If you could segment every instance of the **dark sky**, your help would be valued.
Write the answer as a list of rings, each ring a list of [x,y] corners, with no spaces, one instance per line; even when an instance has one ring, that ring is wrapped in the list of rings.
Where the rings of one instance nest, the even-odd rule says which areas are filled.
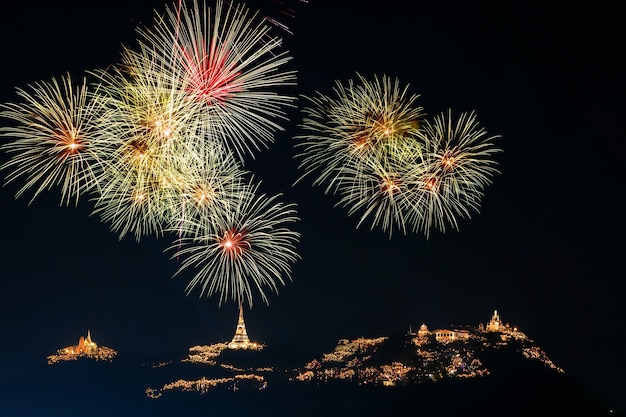
[[[299,175],[292,146],[300,116],[296,109],[273,145],[248,164],[270,193],[284,193],[283,201],[298,203],[301,261],[293,266],[293,281],[271,296],[269,307],[259,300],[245,316],[251,338],[271,345],[294,344],[316,355],[329,350],[339,338],[385,335],[425,323],[431,328],[488,321],[494,309],[542,346],[557,365],[597,393],[625,408],[619,375],[626,372],[623,343],[619,343],[625,311],[623,300],[624,211],[623,202],[625,154],[622,98],[624,91],[624,28],[616,9],[598,2],[580,10],[571,5],[547,9],[525,2],[512,5],[450,1],[441,2],[369,1],[312,0],[298,9],[296,19],[285,19],[295,33],[284,37],[299,76],[296,94],[329,93],[335,80],[386,74],[408,84],[429,116],[451,108],[456,112],[475,110],[487,132],[501,135],[498,160],[501,173],[487,189],[480,214],[460,222],[460,232],[388,237],[379,230],[355,229],[356,219],[333,205],[338,201],[306,181],[291,187]],[[53,191],[28,204],[28,198],[14,199],[15,186],[1,189],[0,324],[2,331],[0,382],[8,382],[26,368],[38,365],[58,348],[74,342],[90,328],[96,343],[157,356],[196,345],[230,340],[235,328],[238,308],[230,302],[220,307],[217,298],[185,297],[185,276],[171,279],[177,265],[162,250],[171,243],[169,239],[121,240],[90,214],[89,203],[74,207],[59,207],[59,194]],[[15,100],[14,88],[63,74],[104,67],[116,61],[122,43],[132,45],[136,24],[150,22],[153,8],[162,9],[164,2],[143,0],[95,2],[62,1],[4,2],[0,38],[1,71],[0,101]]]

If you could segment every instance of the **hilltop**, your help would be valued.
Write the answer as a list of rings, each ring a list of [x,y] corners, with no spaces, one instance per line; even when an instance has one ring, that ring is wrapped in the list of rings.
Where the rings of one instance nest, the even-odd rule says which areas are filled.
[[[567,372],[552,361],[536,342],[518,329],[502,323],[496,310],[490,322],[476,326],[458,326],[430,331],[424,323],[418,330],[379,336],[338,340],[333,348],[312,357],[299,352],[298,346],[273,346],[249,341],[241,312],[233,341],[193,346],[186,351],[156,360],[143,358],[135,353],[121,352],[104,360],[93,353],[98,351],[89,333],[75,346],[59,350],[60,355],[72,351],[71,360],[48,361],[52,366],[42,364],[0,388],[0,415],[31,415],[61,414],[69,417],[83,415],[86,409],[93,417],[114,415],[189,416],[229,413],[236,415],[274,416],[364,416],[401,415],[405,413],[436,414],[442,416],[507,416],[552,415],[616,416],[622,415],[570,377]]]

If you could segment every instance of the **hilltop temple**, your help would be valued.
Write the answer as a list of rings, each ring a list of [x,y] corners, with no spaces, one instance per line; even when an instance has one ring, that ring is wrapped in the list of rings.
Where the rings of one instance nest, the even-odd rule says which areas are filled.
[[[80,353],[93,354],[96,352],[98,347],[96,343],[92,341],[90,331],[88,328],[87,337],[85,338],[81,336],[78,344],[76,353]]]
[[[77,355],[92,355],[96,353],[98,348],[97,344],[92,341],[90,331],[89,329],[86,337],[82,336],[80,337],[77,345],[71,346],[61,349],[59,349],[59,353]]]
[[[85,357],[100,360],[112,360],[117,354],[116,350],[103,346],[98,346],[91,338],[90,330],[88,330],[86,337],[82,336],[80,337],[77,345],[70,346],[63,348],[57,350],[57,354],[48,356],[48,364],[53,364],[60,361],[75,360],[79,357]]]
[[[235,333],[232,340],[228,345],[228,349],[246,349],[259,350],[263,348],[263,346],[254,342],[251,342],[247,334],[243,314],[243,308],[240,303],[239,313],[239,317]]]
[[[482,326],[482,322],[480,328],[478,329],[487,332],[496,332],[501,333],[502,340],[509,340],[510,338],[521,339],[526,339],[527,337],[523,332],[519,331],[517,327],[511,327],[509,323],[503,324],[497,310],[494,310],[491,320],[487,323],[483,330]]]

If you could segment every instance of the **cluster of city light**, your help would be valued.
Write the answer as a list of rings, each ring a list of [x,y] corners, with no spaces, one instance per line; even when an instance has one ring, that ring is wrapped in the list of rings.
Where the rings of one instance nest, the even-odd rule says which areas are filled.
[[[415,367],[397,361],[376,366],[366,365],[372,356],[370,351],[385,341],[388,337],[380,337],[376,338],[360,338],[353,340],[341,339],[332,352],[324,355],[321,361],[315,359],[307,363],[292,379],[299,381],[309,381],[313,380],[320,381],[343,380],[354,381],[360,384],[381,384],[387,386],[392,386],[408,380],[409,372],[415,371]]]
[[[228,343],[217,343],[210,345],[199,345],[189,348],[189,352],[187,358],[183,359],[182,362],[200,363],[209,364],[213,365],[216,364],[216,358],[220,356],[223,350],[228,349]]]
[[[238,374],[231,377],[215,378],[210,379],[203,376],[199,379],[195,380],[186,380],[182,379],[169,383],[164,384],[162,388],[158,389],[149,387],[144,391],[149,398],[158,398],[162,396],[165,391],[177,390],[184,391],[193,391],[205,394],[212,388],[222,385],[229,384],[235,392],[238,389],[237,382],[246,381],[252,381],[258,383],[258,389],[261,390],[267,388],[267,382],[264,376],[255,374]]]
[[[380,344],[387,340],[387,337],[369,338],[365,338],[361,337],[353,340],[343,339],[339,340],[337,345],[332,352],[324,354],[322,362],[344,362],[348,358],[369,348]]]
[[[480,359],[481,353],[488,349],[497,349],[513,343],[524,358],[540,361],[560,373],[564,371],[555,365],[539,347],[515,327],[503,323],[496,309],[489,323],[473,326],[464,326],[460,329],[451,330],[441,329],[430,331],[424,322],[416,333],[411,330],[405,335],[404,347],[409,350],[402,353],[403,361],[392,359],[382,363],[378,360],[375,352],[388,341],[388,337],[341,339],[330,353],[324,353],[321,358],[311,360],[301,367],[285,371],[290,372],[289,381],[306,381],[327,382],[335,380],[349,381],[361,385],[373,384],[387,386],[403,385],[414,382],[435,381],[445,378],[478,378],[490,375],[490,371]],[[212,387],[231,382],[230,388],[237,390],[236,382],[240,380],[253,379],[259,382],[258,389],[266,389],[267,383],[264,375],[283,372],[272,367],[240,367],[224,363],[218,363],[218,358],[224,350],[229,349],[229,343],[218,343],[210,345],[199,345],[189,348],[189,354],[182,362],[216,366],[233,374],[227,377],[211,379],[187,380],[182,379],[169,383],[158,389],[146,388],[146,396],[157,399],[167,390],[196,391],[204,394]],[[242,318],[241,314],[234,340],[238,337]]]
[[[521,352],[525,358],[538,360],[543,363],[547,366],[555,370],[560,373],[564,373],[564,370],[560,367],[554,364],[554,362],[549,358],[545,352],[537,346],[528,346],[521,349]]]
[[[1,104],[0,116],[10,123],[0,127],[0,135],[10,140],[0,145],[10,158],[0,168],[6,172],[7,183],[20,183],[16,197],[32,192],[30,203],[44,191],[60,188],[62,205],[76,205],[85,199],[93,204],[93,211],[120,239],[129,234],[139,241],[142,237],[172,235],[175,241],[169,249],[180,264],[179,272],[195,270],[186,291],[200,289],[200,295],[219,294],[220,303],[229,299],[252,305],[254,291],[268,304],[267,291],[276,292],[291,276],[291,265],[300,258],[294,250],[300,235],[289,227],[299,220],[294,205],[280,202],[281,195],[269,196],[260,192],[260,182],[243,169],[245,161],[268,147],[286,119],[285,109],[293,105],[295,98],[275,91],[295,84],[295,72],[284,68],[291,59],[265,19],[243,6],[217,0],[213,7],[194,0],[178,2],[155,15],[152,25],[137,28],[137,46],[123,48],[120,61],[104,70],[92,70],[77,84],[70,74],[17,89],[18,102]]]
[[[386,337],[373,338],[341,339],[331,353],[324,353],[321,359],[314,359],[305,364],[292,379],[299,381],[317,381],[348,380],[363,384],[379,384],[390,386],[414,381],[431,380],[436,381],[443,378],[476,378],[490,375],[490,371],[480,359],[480,352],[489,349],[497,349],[512,343],[525,359],[537,360],[560,373],[564,372],[562,368],[556,366],[540,348],[520,330],[502,322],[496,309],[491,319],[486,325],[482,323],[477,326],[465,326],[461,329],[450,330],[440,329],[429,331],[426,325],[422,323],[417,334],[409,330],[406,340],[415,346],[415,358],[407,363],[395,362],[374,366],[371,359],[376,348],[386,341]]]
[[[489,135],[479,124],[474,112],[453,115],[452,110],[427,120],[423,108],[415,104],[419,96],[408,92],[408,86],[402,87],[399,80],[385,76],[368,79],[358,73],[358,80],[349,80],[347,85],[337,81],[332,95],[318,93],[304,98],[309,104],[303,110],[302,135],[296,136],[300,169],[305,171],[298,181],[313,175],[313,184],[324,187],[325,194],[336,194],[340,197],[337,205],[347,208],[348,214],[358,216],[357,228],[369,222],[371,229],[379,227],[391,237],[395,229],[404,234],[421,232],[428,237],[432,228],[445,232],[448,228],[459,229],[459,219],[467,218],[479,210],[485,187],[491,184],[493,175],[498,172],[493,156],[500,151],[493,143],[498,136]]]
[[[437,380],[445,377],[456,378],[464,378],[481,377],[489,375],[489,371],[477,357],[474,348],[464,347],[466,340],[459,343],[443,343],[436,341],[433,336],[428,343],[424,343],[415,351],[419,360],[412,365],[397,361],[376,366],[368,364],[372,355],[367,352],[376,346],[378,342],[365,345],[356,340],[352,341],[340,341],[332,355],[325,354],[321,361],[314,360],[306,364],[303,369],[298,372],[293,379],[300,381],[318,381],[347,380],[357,382],[361,384],[381,384],[385,386],[393,386],[399,384],[406,383],[411,379],[420,379]],[[338,356],[335,352],[342,352]]]

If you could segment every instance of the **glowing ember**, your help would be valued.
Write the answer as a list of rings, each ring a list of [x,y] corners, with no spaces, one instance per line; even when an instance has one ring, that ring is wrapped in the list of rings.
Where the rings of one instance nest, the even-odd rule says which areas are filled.
[[[437,179],[433,177],[432,177],[426,181],[425,185],[427,189],[427,190],[431,191],[436,192],[438,187],[437,186]]]
[[[245,250],[250,248],[249,242],[245,240],[246,235],[243,233],[232,230],[227,230],[222,238],[218,238],[219,247],[222,249],[222,253],[229,256],[233,258],[241,257],[244,251]]]
[[[74,134],[70,132],[64,131],[59,135],[59,137],[61,152],[63,155],[68,156],[79,153],[84,147],[80,140],[76,138]]]
[[[389,195],[391,195],[395,193],[400,191],[400,189],[397,183],[394,179],[390,178],[384,178],[381,185],[383,192],[384,192]]]

